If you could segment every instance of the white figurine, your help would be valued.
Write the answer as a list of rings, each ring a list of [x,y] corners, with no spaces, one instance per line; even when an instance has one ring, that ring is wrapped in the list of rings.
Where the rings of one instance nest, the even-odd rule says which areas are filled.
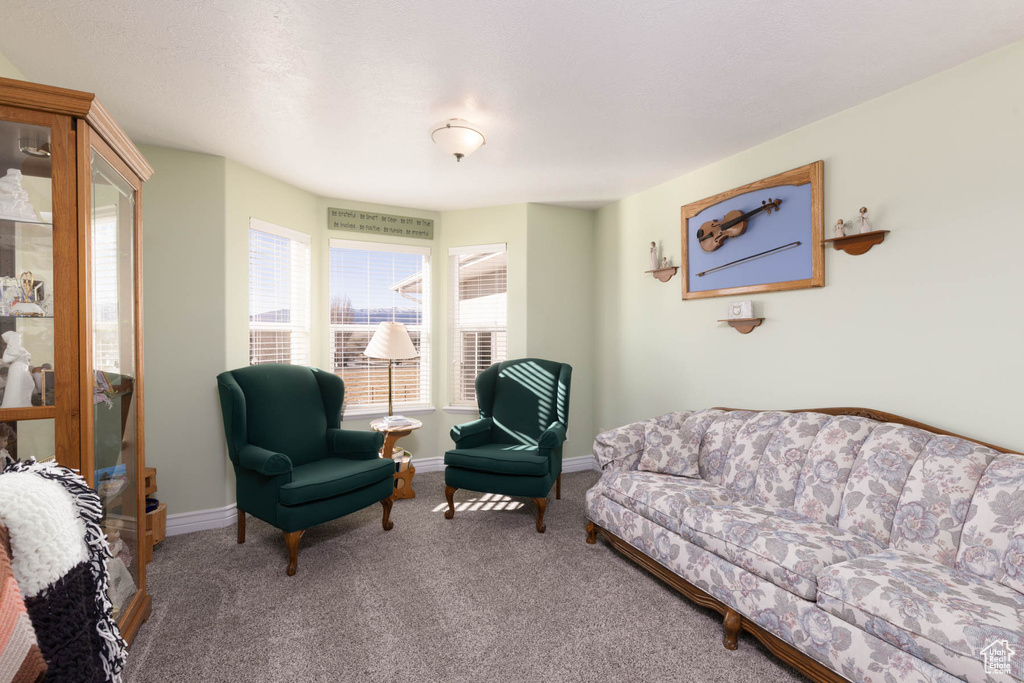
[[[650,258],[651,270],[657,270],[659,267],[658,263],[657,248],[656,242],[652,241],[650,249]]]
[[[666,256],[662,258],[661,268],[664,269],[670,267],[669,264],[669,260],[667,256]]]
[[[1,359],[3,363],[10,365],[8,372],[6,386],[0,408],[32,407],[31,399],[34,388],[34,382],[29,368],[30,352],[22,346],[22,333],[10,330],[0,336],[7,345]]]
[[[834,227],[834,237],[837,238],[845,237],[845,225],[843,219],[838,219]]]
[[[868,209],[865,207],[861,207],[859,212],[860,214],[860,233],[862,234],[874,231],[870,221],[867,216]]]
[[[35,221],[37,216],[30,202],[28,193],[21,185],[22,172],[17,169],[8,169],[7,174],[0,179],[0,217],[17,220]]]

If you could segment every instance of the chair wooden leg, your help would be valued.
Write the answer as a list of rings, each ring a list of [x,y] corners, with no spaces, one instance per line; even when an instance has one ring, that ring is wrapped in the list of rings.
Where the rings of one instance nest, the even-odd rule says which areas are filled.
[[[588,522],[586,529],[587,531],[587,535],[586,542],[589,544],[596,544],[597,534],[597,528],[593,522]]]
[[[545,533],[546,527],[543,522],[543,516],[546,510],[547,500],[546,498],[533,498],[533,500],[537,506],[536,529],[538,533]]]
[[[560,472],[556,480],[556,500],[560,500],[561,498],[560,492],[561,488],[561,474]]]
[[[724,627],[725,631],[723,639],[723,644],[726,649],[733,650],[738,649],[738,638],[742,624],[742,616],[730,607],[727,611],[724,617]]]
[[[304,530],[292,532],[284,532],[284,537],[287,547],[289,555],[289,563],[287,567],[287,576],[294,576],[297,569],[297,564],[299,544],[301,538],[304,533]]]
[[[242,545],[245,541],[246,533],[246,519],[244,511],[238,509],[236,513],[237,523],[237,543]]]
[[[444,517],[449,520],[453,519],[455,511],[455,506],[453,498],[454,494],[458,489],[450,486],[445,486],[445,494],[449,507],[444,513]]]
[[[390,496],[380,501],[383,507],[383,517],[382,524],[385,531],[393,529],[394,523],[389,518],[392,508],[394,500],[394,496]]]

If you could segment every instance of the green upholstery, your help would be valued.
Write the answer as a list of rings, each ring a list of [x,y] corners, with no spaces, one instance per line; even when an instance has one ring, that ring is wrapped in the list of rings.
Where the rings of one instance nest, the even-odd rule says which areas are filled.
[[[506,361],[489,367],[478,375],[475,385],[480,419],[454,427],[450,433],[456,447],[445,454],[445,482],[448,487],[505,495],[545,498],[561,472],[562,460],[562,445],[566,439],[572,369],[569,365],[541,359],[528,358]]]
[[[287,532],[299,531],[337,518],[387,498],[393,494],[393,461],[377,457],[384,440],[383,433],[340,430],[340,416],[345,386],[338,376],[315,368],[278,364],[264,364],[220,373],[217,379],[229,457],[235,470],[237,508]]]

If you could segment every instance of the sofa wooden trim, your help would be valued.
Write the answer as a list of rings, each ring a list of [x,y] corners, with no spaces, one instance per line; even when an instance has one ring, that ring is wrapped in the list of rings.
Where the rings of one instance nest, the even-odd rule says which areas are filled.
[[[920,429],[939,435],[955,437],[966,440],[1002,453],[1010,453],[1019,454],[1015,450],[981,441],[977,439],[952,432],[894,414],[878,410],[855,407],[830,407],[829,408],[785,409],[777,411],[794,413],[803,412],[813,412],[836,416],[850,416],[861,417],[881,422],[890,422]],[[721,407],[717,407],[713,409],[726,411],[747,410],[756,410]]]
[[[813,681],[824,683],[847,683],[847,679],[741,615],[733,609],[687,581],[603,527],[588,521],[587,528],[587,543],[595,543],[598,534],[604,537],[612,547],[695,603],[714,610],[723,615],[723,645],[728,649],[737,649],[737,637],[742,630],[748,632],[778,658]]]

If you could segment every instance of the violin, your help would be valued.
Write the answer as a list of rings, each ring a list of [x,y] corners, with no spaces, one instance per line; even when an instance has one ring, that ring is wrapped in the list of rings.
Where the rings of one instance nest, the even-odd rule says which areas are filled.
[[[747,226],[747,221],[755,215],[763,211],[770,215],[773,210],[777,211],[782,199],[762,201],[762,206],[745,213],[740,210],[733,210],[726,214],[721,221],[717,219],[703,223],[696,233],[701,248],[706,252],[712,252],[720,248],[729,237],[735,237],[745,233]]]

